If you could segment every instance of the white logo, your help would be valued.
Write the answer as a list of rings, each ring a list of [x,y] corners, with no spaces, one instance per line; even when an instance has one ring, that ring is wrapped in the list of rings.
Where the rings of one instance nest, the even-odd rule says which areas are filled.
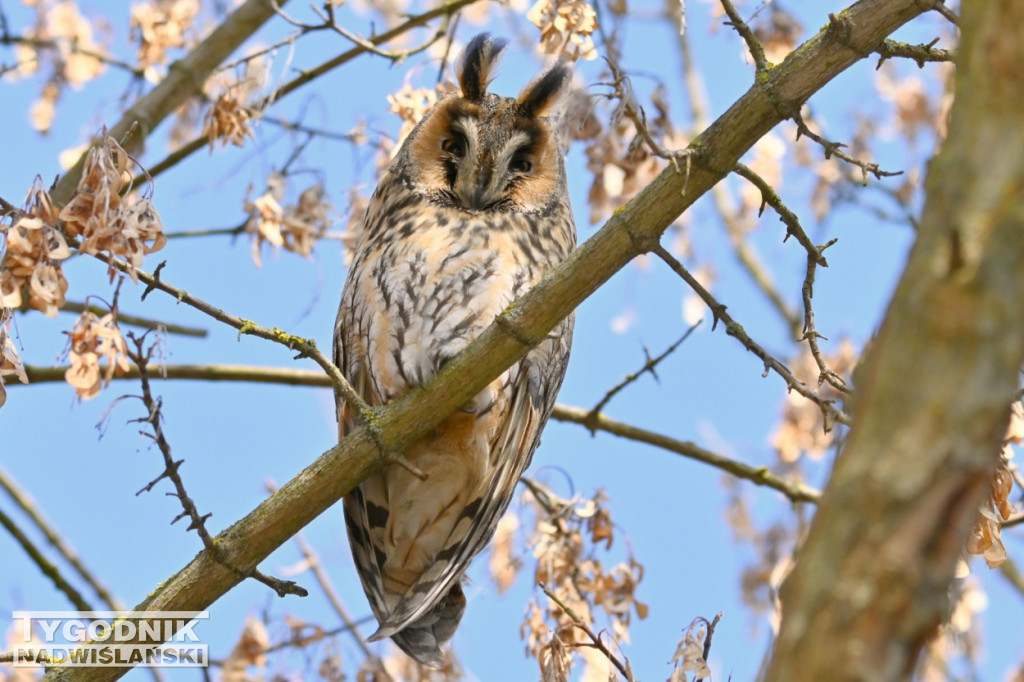
[[[205,667],[208,663],[208,644],[202,644],[195,630],[198,620],[209,619],[209,612],[157,611],[13,611],[13,619],[23,634],[21,642],[14,642],[14,667],[33,667],[41,665],[52,667]]]

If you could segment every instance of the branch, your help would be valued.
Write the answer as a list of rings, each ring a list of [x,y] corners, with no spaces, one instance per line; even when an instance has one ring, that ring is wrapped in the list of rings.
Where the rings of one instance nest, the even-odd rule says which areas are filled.
[[[152,330],[162,330],[169,334],[204,338],[208,336],[208,329],[193,327],[170,323],[143,317],[125,314],[118,310],[117,319],[118,324]],[[109,311],[98,306],[75,302],[66,302],[61,311],[80,314],[87,310],[101,318]]]
[[[147,410],[147,416],[136,421],[147,423],[153,432],[142,431],[142,435],[149,437],[157,446],[163,457],[165,470],[135,495],[150,491],[162,478],[169,478],[176,491],[170,494],[178,499],[183,509],[182,513],[172,520],[172,524],[185,517],[191,519],[187,530],[195,530],[201,539],[204,547],[228,567],[238,571],[242,577],[251,577],[271,587],[281,598],[291,593],[303,597],[309,595],[306,590],[292,581],[281,580],[261,573],[254,567],[244,571],[236,569],[223,558],[219,548],[206,527],[206,521],[212,514],[200,515],[197,506],[187,493],[182,479],[178,471],[184,460],[173,460],[171,449],[162,429],[161,401],[153,397],[149,382],[148,365],[153,352],[153,345],[144,350],[145,334],[140,339],[130,335],[136,347],[135,351],[128,350],[128,357],[132,360],[139,375],[142,392],[141,399]]]
[[[763,47],[748,25],[743,21],[738,12],[730,0],[720,0],[723,8],[729,20],[725,23],[733,27],[745,42],[754,61],[757,73],[765,72],[769,66]]]
[[[680,262],[659,244],[652,250],[678,274],[705,303],[711,310],[715,321],[713,330],[720,320],[724,325],[728,335],[737,339],[749,351],[763,361],[765,369],[765,377],[770,369],[785,380],[788,389],[796,391],[819,406],[825,419],[825,430],[830,431],[834,422],[848,425],[852,423],[849,415],[835,405],[835,400],[825,398],[796,378],[788,368],[748,335],[743,327],[735,321],[727,311],[727,307],[716,300]]]
[[[166,77],[151,91],[134,102],[109,132],[131,154],[137,153],[142,147],[145,140],[165,118],[201,89],[204,82],[221,63],[270,18],[274,16],[274,6],[286,4],[287,0],[248,0],[229,15],[214,31],[182,59],[172,64]],[[65,205],[76,190],[83,171],[87,151],[65,174],[50,194],[55,205]]]
[[[253,104],[250,109],[260,111],[308,83],[342,65],[368,52],[364,46],[358,45],[332,59],[314,68],[302,71],[300,75],[276,89],[270,94]],[[452,0],[419,15],[411,17],[406,21],[385,32],[368,38],[366,42],[375,46],[389,41],[438,17],[449,17],[465,7],[480,0]],[[165,158],[148,169],[150,176],[154,177],[176,165],[192,154],[205,147],[209,141],[206,136],[199,136],[184,144]],[[144,179],[140,177],[132,181]]]
[[[161,280],[159,275],[166,261],[160,263],[152,275],[144,271],[133,268],[123,261],[103,254],[97,254],[93,257],[126,274],[133,274],[148,286],[142,295],[142,300],[154,289],[162,291],[174,297],[177,301],[191,306],[213,318],[238,330],[240,335],[247,334],[282,344],[291,349],[300,351],[296,358],[309,358],[318,364],[328,376],[334,387],[355,410],[356,416],[361,420],[366,420],[372,417],[372,411],[350,385],[334,362],[319,350],[314,340],[292,335],[278,328],[268,329],[248,320],[235,316]],[[77,246],[76,240],[69,238],[68,243]]]
[[[502,313],[497,320],[440,370],[428,384],[410,391],[373,416],[372,424],[361,424],[250,513],[215,538],[231,565],[244,569],[254,566],[388,461],[383,453],[403,451],[463,405],[528,351],[546,339],[555,325],[635,256],[655,247],[662,232],[687,208],[725,175],[754,143],[817,90],[859,59],[891,32],[926,10],[915,0],[860,0],[844,12],[851,29],[840,37],[827,29],[813,37],[753,86],[691,145],[698,159],[687,177],[668,167],[555,270]],[[205,550],[155,589],[136,609],[201,611],[239,583],[240,578]],[[81,668],[72,670],[51,670],[44,679],[81,682],[118,679],[127,669],[109,668]]]
[[[604,431],[623,438],[652,445],[717,468],[739,478],[779,491],[793,502],[805,502],[816,503],[821,495],[819,491],[798,481],[790,481],[774,473],[765,467],[753,467],[705,449],[691,442],[682,441],[628,424],[616,421],[602,414],[594,418],[584,409],[558,404],[551,415],[557,421],[576,423],[592,430]]]
[[[0,466],[0,485],[22,511],[44,535],[49,543],[93,590],[99,598],[113,610],[124,610],[124,606],[92,572],[85,567],[78,555],[63,539],[61,535],[37,507],[34,502],[17,484],[4,469]]]
[[[42,574],[48,577],[57,589],[64,594],[77,610],[84,611],[90,611],[94,610],[92,606],[70,582],[65,578],[57,567],[44,556],[40,550],[1,508],[0,510],[0,524],[22,548],[32,562],[36,564]]]
[[[593,411],[559,404],[555,406],[551,418],[557,421],[576,423],[593,431],[603,431],[631,440],[658,447],[712,466],[739,478],[777,490],[794,502],[816,502],[821,493],[805,484],[780,477],[763,467],[753,467],[704,449],[692,443],[678,440],[628,424],[613,420],[603,414],[594,415]],[[330,380],[319,371],[239,366],[195,365],[163,365],[155,378],[171,380],[199,380],[252,382],[268,384],[331,388]],[[67,367],[47,367],[25,366],[30,384],[63,381]],[[138,367],[133,367],[123,374],[113,377],[114,381],[139,379]]]
[[[955,53],[949,50],[934,48],[939,39],[937,38],[930,43],[917,45],[912,45],[886,39],[873,51],[880,56],[876,68],[881,67],[885,60],[897,57],[913,59],[921,69],[929,62],[955,62]]]
[[[797,111],[790,116],[797,126],[797,139],[804,135],[823,147],[825,160],[834,156],[861,169],[863,186],[867,184],[869,174],[879,179],[901,175],[904,171],[883,171],[877,163],[869,162],[851,156],[840,150],[847,145],[842,143],[829,141],[812,131],[806,123],[801,113]]]
[[[702,322],[699,321],[693,325],[675,342],[659,355],[652,358],[645,346],[644,351],[646,360],[642,367],[635,372],[629,374],[618,384],[609,390],[595,406],[589,412],[595,419],[599,416],[600,412],[611,400],[614,396],[629,385],[637,380],[646,373],[650,373],[657,381],[659,380],[656,370],[657,365],[677,349],[693,332]]]
[[[744,231],[738,221],[734,198],[727,183],[720,182],[711,189],[712,200],[725,228],[726,234],[740,264],[772,305],[794,338],[799,335],[801,327],[799,317],[784,298],[762,264],[762,260],[755,249],[745,237]],[[709,124],[709,107],[700,71],[695,67],[690,48],[688,33],[684,30],[682,8],[679,2],[667,2],[666,12],[676,30],[674,34],[677,42],[687,95],[686,100],[690,107],[695,135]]]

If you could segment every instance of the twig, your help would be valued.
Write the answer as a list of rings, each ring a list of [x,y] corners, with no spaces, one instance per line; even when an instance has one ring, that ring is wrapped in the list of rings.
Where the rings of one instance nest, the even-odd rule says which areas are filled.
[[[0,486],[28,518],[43,534],[49,543],[93,590],[99,598],[113,610],[125,610],[125,607],[93,573],[85,566],[75,550],[68,544],[36,505],[29,495],[22,490],[3,467],[0,467]]]
[[[143,317],[125,314],[118,310],[117,319],[118,324],[129,326],[155,330],[160,329],[170,334],[205,338],[209,333],[207,329],[164,322]],[[98,316],[106,315],[107,311],[101,307],[77,302],[67,302],[61,310],[62,312],[81,313],[87,310]]]
[[[211,317],[238,330],[240,335],[246,334],[277,342],[299,352],[296,358],[310,358],[319,365],[329,377],[333,386],[349,405],[353,406],[358,419],[367,421],[373,412],[351,386],[334,363],[318,349],[314,340],[292,335],[278,328],[268,329],[248,320],[235,316],[161,280],[159,275],[166,262],[160,263],[152,275],[139,269],[132,269],[125,261],[102,254],[94,254],[95,258],[125,273],[133,272],[138,279],[148,286],[142,295],[142,300],[153,290],[158,289],[174,297],[180,303],[185,303]],[[78,246],[77,240],[68,237],[68,245]]]
[[[552,420],[575,423],[585,427],[609,433],[626,439],[651,445],[715,467],[738,478],[779,491],[793,502],[807,502],[816,503],[820,497],[819,491],[798,481],[791,481],[777,475],[765,467],[754,467],[705,449],[691,442],[682,441],[628,424],[616,421],[604,415],[599,415],[596,420],[591,418],[587,410],[559,404],[553,409]]]
[[[330,388],[332,385],[329,378],[319,371],[282,368],[228,365],[160,365],[152,379],[173,379],[216,381],[251,382],[297,386],[310,386]],[[26,365],[25,368],[30,384],[58,382],[63,382],[67,367],[62,366],[42,367]],[[122,379],[128,380],[141,378],[137,367],[132,367],[121,375],[113,377],[114,380]]]
[[[763,47],[748,25],[743,21],[738,12],[730,0],[720,0],[724,10],[729,20],[725,23],[733,27],[745,42],[754,61],[756,70],[759,73],[767,69],[768,64]]]
[[[810,130],[800,112],[795,112],[790,116],[797,126],[797,140],[803,135],[811,139],[823,147],[826,160],[833,156],[862,169],[862,184],[866,185],[869,173],[879,179],[901,175],[904,171],[897,171],[893,172],[881,170],[878,164],[855,158],[841,151],[845,144],[837,142],[831,142]]]
[[[187,530],[195,530],[201,539],[204,546],[224,565],[242,576],[250,577],[270,587],[281,597],[291,594],[306,597],[308,592],[293,581],[282,580],[262,573],[254,568],[250,571],[242,571],[228,562],[204,524],[211,514],[201,515],[186,490],[178,471],[184,460],[173,460],[170,446],[162,430],[161,400],[153,397],[149,383],[148,364],[153,352],[153,345],[144,350],[145,336],[139,337],[129,334],[136,347],[135,351],[128,350],[128,355],[138,369],[142,392],[140,397],[148,412],[147,416],[136,421],[146,422],[153,432],[142,431],[141,434],[152,439],[163,456],[165,469],[159,476],[135,494],[138,495],[153,488],[155,484],[164,478],[170,479],[176,491],[170,494],[178,499],[184,511],[172,520],[172,524],[187,516],[191,520]]]
[[[4,511],[0,508],[0,524],[14,539],[22,548],[31,560],[39,569],[42,574],[48,577],[57,589],[64,594],[73,605],[80,611],[90,611],[94,610],[92,606],[81,594],[78,590],[67,581],[56,566],[45,557],[37,546],[22,531]]]
[[[829,367],[822,355],[818,343],[818,339],[827,339],[816,330],[812,305],[813,287],[817,267],[823,259],[822,253],[837,242],[839,238],[835,238],[820,247],[815,247],[815,252],[808,252],[805,276],[802,286],[802,297],[805,313],[803,333],[801,340],[806,340],[812,356],[819,369],[818,387],[820,388],[823,382],[827,381],[833,388],[842,393],[850,392],[841,376]]]
[[[356,45],[371,53],[389,60],[394,64],[401,64],[409,57],[428,49],[447,33],[450,14],[445,15],[442,24],[430,39],[415,47],[401,50],[382,50],[375,43],[349,31],[335,21],[335,5],[326,2],[323,9],[312,5],[313,11],[324,21],[326,26]]]
[[[724,323],[727,334],[739,340],[745,348],[763,361],[765,369],[764,376],[770,371],[774,371],[785,380],[788,388],[796,391],[819,406],[825,419],[825,431],[830,431],[834,422],[850,425],[852,421],[847,414],[836,406],[834,400],[824,398],[805,384],[794,377],[790,370],[750,337],[743,328],[726,312],[726,306],[718,302],[693,276],[681,263],[658,243],[651,249],[676,272],[711,309],[714,319],[713,330],[720,320]]]
[[[759,254],[745,237],[742,227],[738,223],[734,200],[727,183],[718,182],[710,190],[713,203],[725,228],[726,234],[740,264],[772,305],[794,337],[799,334],[801,324],[797,313],[784,298],[763,265]],[[687,32],[675,30],[687,95],[686,100],[690,107],[693,123],[692,138],[709,124],[709,107],[700,71],[694,67]],[[676,28],[681,28],[682,16],[678,2],[668,2],[666,11]]]
[[[782,239],[785,243],[792,235],[804,247],[808,254],[816,253],[816,262],[824,267],[828,266],[827,262],[821,254],[819,247],[815,246],[801,226],[797,215],[788,208],[771,185],[752,169],[741,163],[737,163],[733,172],[749,181],[760,191],[762,200],[759,215],[763,213],[765,205],[771,206],[776,212],[786,227],[786,236]]]
[[[16,35],[0,35],[0,44],[23,45],[38,49],[49,50],[59,53],[62,48],[66,47],[71,53],[88,57],[104,64],[122,69],[128,72],[137,79],[143,78],[145,74],[143,69],[106,54],[83,48],[74,40],[60,45],[54,40]]]
[[[958,27],[960,26],[960,22],[959,18],[949,7],[944,4],[943,0],[935,0],[932,9],[940,14],[951,23]]]
[[[624,663],[614,654],[608,648],[592,628],[575,613],[573,609],[556,596],[546,585],[540,584],[540,588],[549,599],[553,602],[573,621],[573,625],[584,631],[591,640],[595,648],[602,652],[613,666],[630,682],[636,682],[628,663]]]
[[[374,654],[365,641],[358,629],[358,623],[352,619],[339,597],[323,567],[318,556],[304,539],[301,533],[295,535],[294,540],[328,601],[345,626],[345,631],[349,632],[367,659],[373,661],[379,661],[379,657]]]
[[[350,630],[350,626],[344,625],[328,630],[320,630],[308,635],[296,635],[265,648],[260,649],[260,653],[267,654],[290,648],[303,648],[307,646]],[[375,616],[367,615],[354,621],[353,625],[358,626],[375,622]],[[227,660],[210,658],[208,663],[212,666],[224,666]]]
[[[759,189],[762,198],[761,213],[766,205],[770,205],[776,212],[788,230],[783,242],[793,235],[807,252],[807,264],[802,290],[804,317],[800,340],[806,340],[813,358],[819,367],[818,387],[825,380],[838,391],[848,393],[845,381],[826,364],[818,345],[818,339],[828,339],[816,331],[812,305],[813,287],[817,266],[829,267],[823,252],[836,243],[836,238],[821,246],[813,244],[800,224],[799,219],[784,203],[781,198],[771,185],[750,168],[741,163],[736,163],[735,172],[749,181]]]
[[[367,52],[367,48],[362,45],[357,45],[346,52],[311,69],[302,71],[300,75],[282,85],[250,107],[253,111],[260,111],[299,88],[321,76]],[[438,17],[449,17],[465,7],[480,0],[452,0],[421,14],[411,17],[401,24],[389,30],[366,39],[366,42],[375,46],[385,43]],[[179,163],[192,154],[204,147],[208,141],[207,137],[200,136],[186,143],[162,160],[149,168],[150,175],[154,177]]]
[[[920,69],[930,62],[955,62],[955,53],[949,50],[934,48],[939,39],[937,38],[931,42],[926,44],[912,45],[886,39],[873,51],[880,55],[876,69],[882,66],[885,60],[898,57],[911,59],[917,63]]]
[[[609,390],[597,404],[591,409],[589,414],[595,418],[599,417],[600,413],[616,394],[648,372],[658,381],[656,366],[678,348],[696,329],[703,321],[699,321],[687,329],[682,336],[659,355],[652,358],[646,347],[644,348],[645,362],[639,370],[626,375],[621,382]]]

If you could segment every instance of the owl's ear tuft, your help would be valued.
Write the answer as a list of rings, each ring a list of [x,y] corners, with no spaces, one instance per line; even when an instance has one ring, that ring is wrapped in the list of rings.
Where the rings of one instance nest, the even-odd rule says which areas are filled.
[[[517,99],[517,104],[524,115],[532,117],[542,116],[551,111],[568,89],[572,79],[572,68],[566,61],[560,61],[552,67],[538,76],[525,87]]]
[[[506,40],[499,38],[493,38],[489,32],[476,35],[466,46],[458,58],[455,65],[455,73],[461,87],[463,97],[472,100],[480,100],[485,93],[488,85],[495,76],[495,68],[502,52],[508,44]]]

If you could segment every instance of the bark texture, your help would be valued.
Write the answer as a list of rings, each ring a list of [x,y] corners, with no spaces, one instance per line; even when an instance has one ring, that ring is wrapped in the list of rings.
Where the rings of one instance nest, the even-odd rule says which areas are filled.
[[[982,500],[990,493],[990,481],[1002,444],[1024,354],[1024,191],[1024,71],[1020,65],[1020,45],[1024,44],[1024,4],[1014,0],[965,0],[954,106],[947,141],[930,166],[920,232],[881,329],[864,362],[851,408],[855,423],[793,570],[782,590],[783,619],[767,680],[903,680],[911,676],[921,648],[946,614],[954,568]]]

